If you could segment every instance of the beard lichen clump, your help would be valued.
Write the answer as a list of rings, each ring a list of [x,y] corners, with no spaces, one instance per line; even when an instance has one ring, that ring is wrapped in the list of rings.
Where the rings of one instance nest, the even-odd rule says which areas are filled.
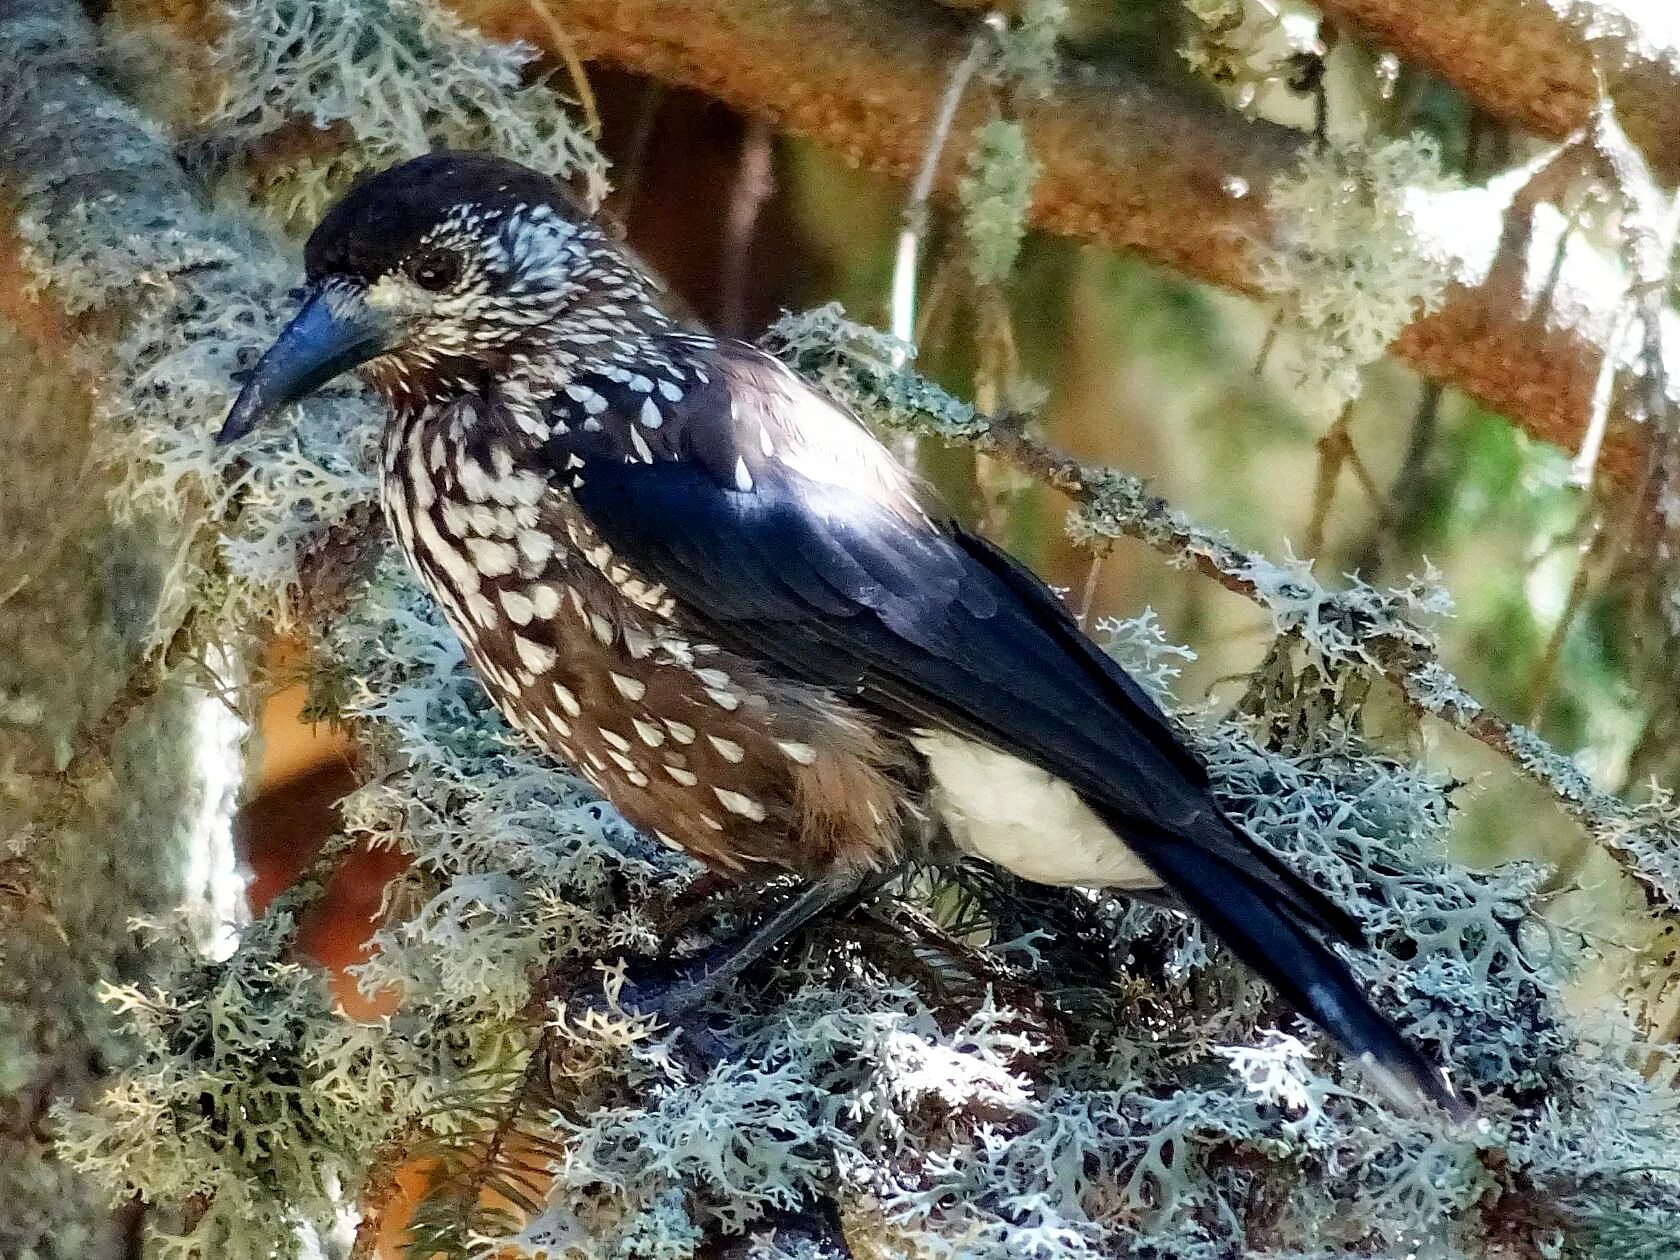
[[[969,265],[976,283],[983,285],[997,285],[1008,278],[1024,241],[1033,186],[1040,171],[1029,150],[1024,126],[1017,122],[993,119],[976,129],[958,190],[963,209],[963,229],[970,247]]]
[[[133,1042],[138,1059],[102,1095],[94,1112],[59,1111],[56,1146],[61,1157],[97,1181],[144,1195],[154,1254],[192,1260],[221,1255],[258,1256],[291,1252],[280,1240],[301,1241],[300,1226],[328,1237],[346,1210],[339,1189],[359,1177],[363,1157],[402,1117],[399,1083],[383,1073],[376,1029],[335,1015],[323,978],[314,969],[282,957],[294,924],[283,907],[245,931],[236,954],[224,963],[195,960],[189,942],[179,942],[174,954],[183,964],[156,983],[112,986],[105,998]]]
[[[1266,197],[1278,232],[1276,245],[1260,257],[1259,286],[1273,297],[1281,324],[1295,334],[1291,341],[1303,408],[1333,419],[1361,390],[1361,369],[1379,359],[1407,325],[1440,307],[1452,274],[1449,259],[1426,246],[1414,217],[1423,199],[1456,186],[1442,170],[1435,141],[1421,136],[1349,141],[1307,148],[1293,173],[1273,181]]]
[[[323,141],[317,154],[283,166],[261,164],[256,189],[284,221],[307,228],[360,168],[389,165],[439,146],[518,154],[523,162],[562,178],[580,177],[588,204],[597,205],[606,192],[605,161],[556,93],[528,73],[538,53],[527,45],[486,40],[448,9],[428,0],[233,0],[224,9],[227,25],[219,56],[226,70],[225,91],[211,124],[222,140],[248,149],[289,124],[305,121],[320,132],[339,125],[353,137],[353,146]]]

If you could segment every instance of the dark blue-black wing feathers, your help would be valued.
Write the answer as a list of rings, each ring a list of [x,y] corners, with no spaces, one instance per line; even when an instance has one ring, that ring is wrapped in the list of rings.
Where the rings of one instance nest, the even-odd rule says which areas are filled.
[[[1060,601],[1037,577],[995,546],[953,527],[939,528],[853,490],[782,468],[758,466],[749,490],[730,483],[727,450],[705,459],[590,459],[574,497],[599,533],[648,580],[666,585],[690,618],[731,649],[757,656],[786,674],[835,689],[911,725],[955,730],[1030,761],[1070,783],[1179,897],[1247,962],[1354,1054],[1453,1110],[1460,1107],[1442,1078],[1368,1001],[1345,966],[1315,935],[1360,941],[1358,922],[1229,823],[1211,794],[1205,769],[1147,694],[1079,629]]]

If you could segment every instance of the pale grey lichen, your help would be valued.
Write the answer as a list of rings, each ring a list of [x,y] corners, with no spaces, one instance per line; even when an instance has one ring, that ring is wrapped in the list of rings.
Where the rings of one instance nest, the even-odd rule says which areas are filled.
[[[894,365],[914,358],[914,348],[879,330],[848,320],[837,302],[803,312],[784,314],[766,333],[761,344],[823,387],[831,396],[860,412],[866,410],[871,421],[891,431],[912,432],[923,431],[948,439],[981,437],[989,425],[972,405],[954,397],[917,374]]]
[[[1304,58],[1323,56],[1317,12],[1295,0],[1181,0],[1192,21],[1179,54],[1192,70],[1227,91],[1237,108],[1250,109],[1263,87],[1289,78]]]
[[[1170,641],[1152,609],[1147,609],[1133,618],[1100,617],[1091,629],[1109,653],[1125,661],[1131,674],[1161,703],[1169,703],[1172,688],[1180,673],[1179,663],[1194,661],[1197,657],[1193,649]]]
[[[1248,17],[1243,0],[1183,0],[1184,7],[1194,21],[1181,54],[1190,68],[1217,83],[1236,83],[1254,75],[1249,68],[1250,51],[1238,42],[1237,37]]]
[[[96,1112],[61,1111],[56,1144],[61,1157],[108,1185],[118,1198],[136,1194],[153,1206],[151,1235],[156,1255],[185,1260],[256,1254],[252,1240],[270,1238],[273,1254],[288,1254],[301,1229],[328,1234],[345,1208],[340,1187],[355,1183],[367,1151],[404,1119],[404,1089],[377,1050],[378,1028],[334,1016],[323,979],[313,969],[280,957],[292,920],[282,909],[247,931],[229,963],[188,965],[157,984],[115,986],[106,999],[138,1046],[140,1061],[103,1093]]]
[[[343,124],[356,142],[349,150],[262,173],[263,194],[289,221],[310,224],[357,166],[389,164],[439,146],[500,152],[562,178],[581,176],[590,205],[606,194],[605,163],[591,139],[547,85],[525,81],[536,51],[528,46],[487,41],[435,0],[238,0],[225,6],[227,26],[220,58],[229,72],[216,120],[223,135],[248,146],[290,122],[304,120],[320,129]]]
[[[1429,247],[1415,226],[1414,209],[1420,198],[1452,188],[1433,139],[1419,135],[1406,138],[1355,140],[1304,149],[1295,171],[1271,181],[1266,198],[1276,226],[1276,244],[1259,258],[1260,287],[1273,295],[1283,325],[1297,335],[1290,339],[1303,405],[1330,419],[1361,392],[1360,369],[1377,360],[1407,325],[1440,307],[1453,272],[1451,259]]]
[[[300,1256],[307,1232],[333,1229],[375,1165],[413,1153],[495,1184],[491,1135],[510,1123],[543,1163],[529,1210],[488,1214],[445,1179],[427,1206],[428,1235],[467,1251],[681,1260],[814,1202],[881,1253],[936,1257],[1447,1256],[1472,1252],[1492,1238],[1584,1256],[1598,1237],[1648,1237],[1680,1210],[1675,1097],[1630,1069],[1625,1044],[1569,1015],[1557,995],[1590,944],[1539,927],[1539,872],[1519,865],[1473,874],[1444,861],[1453,785],[1360,739],[1341,691],[1323,721],[1279,739],[1264,715],[1184,721],[1234,818],[1366,922],[1375,947],[1354,964],[1412,1037],[1445,1060],[1481,1112],[1482,1126],[1455,1132],[1375,1103],[1357,1074],[1185,918],[1087,893],[981,886],[967,872],[927,874],[928,905],[961,921],[963,940],[904,943],[905,923],[839,922],[715,1002],[700,1046],[613,1009],[619,957],[657,954],[666,903],[687,889],[695,868],[637,834],[572,775],[513,736],[491,708],[436,611],[391,556],[334,621],[319,648],[366,749],[368,781],[345,806],[348,832],[409,853],[359,982],[401,1002],[389,1020],[361,1025],[330,1007],[318,979],[282,956],[283,914],[248,929],[236,955],[118,990],[141,1052],[96,1110],[64,1119],[65,1152],[114,1195],[160,1204],[153,1225],[198,1227],[162,1244],[180,1255]],[[245,642],[253,610],[281,605],[298,556],[366,496],[368,412],[347,393],[300,411],[292,431],[251,447],[230,491],[206,438],[228,396],[227,369],[274,325],[288,272],[271,246],[224,213],[180,217],[151,244],[123,241],[152,199],[133,188],[80,214],[26,221],[36,259],[105,294],[156,276],[121,343],[99,360],[133,471],[125,491],[203,524],[179,561],[176,588],[202,636]],[[1097,537],[1136,532],[1252,587],[1314,664],[1289,676],[1299,692],[1372,664],[1427,659],[1431,588],[1326,590],[1294,564],[1269,564],[1175,513],[1133,478],[1096,474],[1077,525]],[[984,444],[992,422],[895,362],[894,346],[827,310],[780,324],[778,348],[839,398],[874,419]],[[1165,697],[1172,653],[1146,625],[1103,627],[1116,652]],[[420,73],[402,87],[422,101],[434,80]],[[999,961],[971,956],[990,940],[1009,944]]]
[[[1001,34],[997,68],[1008,82],[1018,85],[1024,92],[1042,98],[1052,95],[1060,59],[1057,45],[1071,13],[1066,0],[1022,0],[1011,23]]]

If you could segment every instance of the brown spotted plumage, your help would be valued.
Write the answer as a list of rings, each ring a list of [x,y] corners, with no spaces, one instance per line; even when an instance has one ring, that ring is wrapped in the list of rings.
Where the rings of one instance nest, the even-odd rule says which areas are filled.
[[[998,549],[925,512],[911,477],[863,427],[769,355],[676,326],[660,307],[656,285],[545,176],[499,159],[444,153],[418,159],[364,181],[322,219],[305,252],[311,296],[247,381],[221,435],[226,441],[339,372],[356,366],[391,405],[383,448],[383,500],[390,529],[460,636],[472,665],[509,723],[592,780],[630,820],[674,847],[736,877],[791,870],[811,887],[685,992],[692,1002],[810,917],[941,833],[956,848],[1041,882],[1168,890],[1387,1083],[1458,1106],[1445,1081],[1372,1005],[1325,939],[1358,942],[1358,924],[1223,816],[1199,762],[1146,694],[1088,639],[1040,581]]]
[[[904,752],[879,734],[876,721],[848,710],[820,689],[772,676],[761,665],[696,636],[663,586],[643,579],[603,541],[566,491],[579,470],[551,480],[523,467],[530,438],[481,396],[404,407],[385,435],[382,496],[391,530],[436,596],[507,721],[586,775],[631,821],[673,846],[728,872],[791,870],[809,876],[890,868],[899,861],[904,820],[890,771],[903,768]],[[551,447],[564,449],[568,416],[579,432],[624,437],[590,425],[590,391],[579,387],[551,412]],[[682,432],[679,409],[667,398],[671,424],[650,430],[662,442]]]

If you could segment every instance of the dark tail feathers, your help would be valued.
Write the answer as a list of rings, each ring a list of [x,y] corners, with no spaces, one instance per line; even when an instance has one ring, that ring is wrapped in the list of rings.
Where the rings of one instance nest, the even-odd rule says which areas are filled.
[[[1323,1029],[1398,1105],[1414,1106],[1419,1096],[1433,1101],[1459,1121],[1472,1114],[1439,1069],[1422,1056],[1371,1003],[1346,965],[1316,937],[1297,897],[1282,897],[1272,885],[1215,852],[1180,838],[1142,834],[1133,821],[1116,829],[1137,853],[1208,927],[1296,1008]]]

